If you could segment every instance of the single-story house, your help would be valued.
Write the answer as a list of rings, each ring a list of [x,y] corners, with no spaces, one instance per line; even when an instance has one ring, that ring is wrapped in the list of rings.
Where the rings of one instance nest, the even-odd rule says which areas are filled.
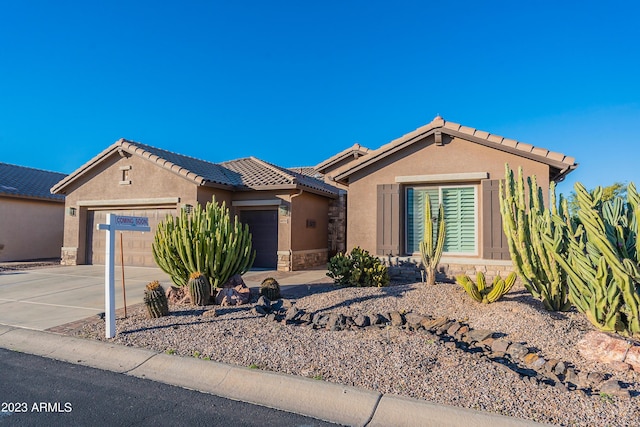
[[[578,165],[572,157],[447,121],[438,116],[431,122],[375,150],[368,150],[356,145],[317,166],[325,173],[325,180],[347,189],[347,218],[346,245],[348,249],[358,246],[384,258],[405,261],[419,258],[419,243],[423,238],[424,198],[429,197],[435,211],[440,201],[444,206],[446,225],[446,235],[441,272],[450,276],[461,273],[474,273],[478,268],[490,272],[512,268],[506,239],[503,232],[499,207],[499,181],[504,178],[505,162],[514,170],[522,166],[525,176],[535,175],[541,188],[548,188],[550,181],[560,181]]]
[[[51,186],[65,177],[64,174],[4,163],[0,163],[0,262],[31,260],[56,258],[60,257],[60,247],[63,237],[64,203],[64,195],[55,195],[50,193]]]
[[[53,194],[65,196],[64,241],[62,248],[62,263],[67,265],[84,264],[103,264],[105,253],[105,232],[96,230],[97,224],[105,222],[107,213],[148,217],[152,231],[148,233],[123,232],[125,265],[154,266],[151,248],[155,227],[169,215],[177,215],[181,209],[189,209],[215,199],[219,203],[225,202],[231,213],[250,226],[256,257],[253,267],[286,271],[326,265],[330,244],[327,231],[331,205],[339,196],[337,188],[309,175],[280,167],[253,157],[244,158],[221,163],[215,163],[175,153],[136,142],[120,139],[51,188]]]

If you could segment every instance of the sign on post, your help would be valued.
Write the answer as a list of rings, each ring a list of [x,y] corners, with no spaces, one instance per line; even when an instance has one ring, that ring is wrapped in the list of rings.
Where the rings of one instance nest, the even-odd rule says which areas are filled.
[[[107,214],[106,224],[97,224],[97,230],[106,230],[105,267],[105,334],[106,338],[113,338],[115,335],[115,285],[114,281],[115,263],[115,231],[139,231],[141,232],[150,231],[149,221],[147,217],[124,216],[120,216],[113,214]]]

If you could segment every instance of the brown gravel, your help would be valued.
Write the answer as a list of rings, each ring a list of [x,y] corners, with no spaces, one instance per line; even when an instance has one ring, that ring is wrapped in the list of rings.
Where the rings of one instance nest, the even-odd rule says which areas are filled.
[[[128,318],[117,320],[117,337],[108,341],[185,356],[193,356],[216,361],[320,379],[377,391],[386,394],[397,394],[444,404],[476,409],[553,424],[571,426],[640,426],[640,372],[607,372],[607,366],[587,362],[576,352],[576,343],[593,328],[581,313],[549,313],[521,287],[516,286],[508,295],[497,303],[485,305],[473,302],[458,285],[442,283],[429,288],[421,284],[396,285],[385,288],[335,288],[331,286],[314,286],[304,295],[297,295],[295,306],[309,312],[333,312],[348,315],[378,313],[400,310],[461,321],[476,329],[488,329],[505,335],[508,340],[523,343],[548,359],[567,361],[580,371],[606,373],[623,382],[631,393],[630,398],[563,390],[544,385],[534,385],[498,364],[449,346],[420,332],[392,328],[336,331],[316,330],[304,326],[284,325],[251,314],[252,305],[217,309],[218,317],[204,315],[205,309],[171,306],[171,316],[148,320],[143,305],[130,309]],[[104,322],[95,320],[78,330],[76,335],[104,341]]]

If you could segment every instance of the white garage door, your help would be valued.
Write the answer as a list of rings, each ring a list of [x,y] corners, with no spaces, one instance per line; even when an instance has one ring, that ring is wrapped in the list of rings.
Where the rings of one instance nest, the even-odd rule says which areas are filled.
[[[128,266],[145,266],[152,267],[156,266],[152,253],[152,245],[157,224],[165,219],[167,215],[172,215],[176,214],[176,209],[164,208],[154,209],[116,209],[87,211],[87,249],[86,260],[87,264],[104,265],[106,240],[105,231],[96,230],[96,224],[106,223],[106,214],[111,213],[126,216],[140,216],[149,218],[150,232],[140,232],[120,231],[116,232],[116,264],[120,264],[120,234],[122,232],[124,260],[124,264]]]

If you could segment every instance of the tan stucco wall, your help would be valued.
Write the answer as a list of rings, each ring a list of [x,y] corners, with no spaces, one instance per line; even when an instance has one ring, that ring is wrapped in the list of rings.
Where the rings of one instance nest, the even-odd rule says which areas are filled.
[[[542,188],[549,188],[549,169],[547,165],[465,140],[457,138],[447,138],[444,146],[433,145],[433,135],[423,140],[415,143],[400,152],[388,156],[369,167],[350,176],[348,204],[347,233],[347,251],[358,245],[372,253],[376,253],[376,230],[377,184],[396,184],[395,178],[399,176],[428,175],[479,172],[488,172],[490,179],[503,179],[505,163],[509,163],[513,170],[522,165],[525,175],[537,175],[538,183]],[[478,243],[478,257],[481,257],[482,243],[482,193],[479,181],[448,183],[452,185],[463,185],[472,184],[477,187]],[[447,182],[438,182],[437,185],[447,185]]]
[[[50,258],[56,258],[60,256],[60,249],[63,239],[64,203],[0,197],[0,262]]]
[[[308,192],[304,192],[293,199],[292,203],[291,226],[291,249],[295,251],[321,249],[328,249],[328,233],[329,199]],[[316,225],[308,224],[308,221],[315,222]]]
[[[63,248],[77,248],[77,263],[81,264],[85,262],[86,225],[87,209],[108,209],[108,207],[92,206],[82,206],[82,203],[100,201],[126,201],[123,206],[140,208],[171,207],[186,204],[195,205],[198,200],[197,185],[192,182],[149,161],[134,155],[123,158],[115,153],[92,169],[89,173],[79,178],[68,190],[65,203],[67,208],[72,207],[77,209],[77,216],[64,215],[64,237]],[[180,198],[179,204],[160,204],[153,201],[165,198]],[[129,184],[121,184],[123,173],[120,167],[129,167],[128,176]]]

